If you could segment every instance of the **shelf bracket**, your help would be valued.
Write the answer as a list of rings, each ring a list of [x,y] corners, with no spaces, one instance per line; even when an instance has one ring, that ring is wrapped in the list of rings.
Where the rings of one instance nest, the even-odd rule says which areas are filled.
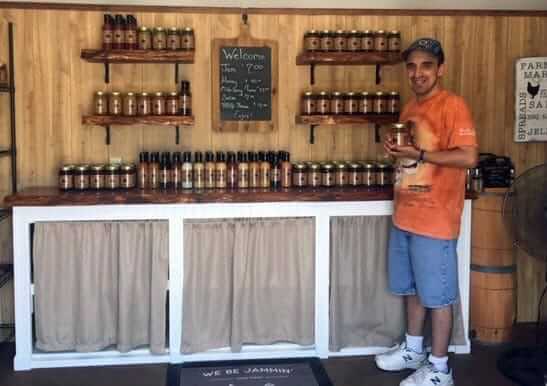
[[[105,127],[106,135],[106,145],[110,145],[111,141],[111,136],[110,125],[106,125]]]
[[[380,64],[376,64],[376,72],[375,70],[376,78],[376,83],[377,85],[381,83],[381,66]]]
[[[314,144],[315,140],[315,127],[318,125],[314,124],[311,124],[310,127],[310,133],[309,142],[310,144]]]
[[[110,64],[109,62],[105,62],[104,65],[104,70],[105,78],[104,76],[105,82],[105,83],[109,83],[110,79]]]
[[[315,84],[315,64],[311,64],[310,67],[310,84],[313,85]]]
[[[375,141],[376,143],[380,143],[381,142],[380,131],[381,125],[379,123],[375,123],[374,126],[375,130],[374,131],[375,137]]]
[[[180,143],[180,128],[177,124],[177,126],[175,126],[175,139],[176,145],[179,145]]]
[[[179,81],[179,71],[178,64],[176,61],[174,65],[175,75],[175,84],[177,85]]]

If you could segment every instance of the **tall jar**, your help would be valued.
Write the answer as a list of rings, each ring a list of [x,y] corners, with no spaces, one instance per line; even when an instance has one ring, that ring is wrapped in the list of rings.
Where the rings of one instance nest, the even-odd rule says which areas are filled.
[[[86,190],[89,188],[89,179],[90,169],[88,165],[79,165],[75,167],[74,180],[74,189],[77,190],[81,191]]]
[[[162,92],[156,92],[153,97],[152,100],[152,114],[155,115],[159,116],[161,115],[165,115],[165,98]]]
[[[361,93],[359,101],[359,114],[368,115],[368,114],[372,114],[374,111],[374,97],[368,92],[365,91]]]
[[[317,114],[319,114],[326,115],[330,113],[330,95],[325,91],[321,91],[317,99]]]
[[[377,114],[386,114],[387,110],[387,100],[386,96],[387,95],[380,91],[375,94],[374,101],[374,113]]]
[[[398,115],[400,111],[400,96],[398,92],[394,91],[393,91],[389,93],[389,94],[387,102],[387,113],[390,114],[394,115]]]
[[[190,116],[192,115],[192,96],[190,88],[190,81],[181,81],[181,90],[179,96],[179,115]]]
[[[137,32],[137,21],[133,15],[127,15],[126,20],[126,24],[124,34],[124,48],[127,49],[133,50],[138,48],[137,37],[138,33]]]
[[[167,45],[167,35],[165,29],[162,27],[155,27],[152,36],[152,48],[155,50],[162,50],[166,49]]]
[[[177,92],[171,92],[166,96],[165,105],[165,113],[168,115],[177,115],[179,112],[179,105],[178,101],[179,97]]]
[[[137,98],[134,92],[129,92],[124,96],[123,101],[123,115],[128,116],[133,116],[137,115]]]
[[[375,40],[374,39],[374,35],[373,31],[367,30],[366,30],[362,33],[361,38],[361,49],[368,52],[374,50],[374,44]]]
[[[335,185],[338,186],[342,187],[348,185],[349,178],[348,165],[344,162],[340,162],[336,164],[335,179]]]
[[[150,115],[151,111],[151,102],[149,94],[145,92],[144,92],[137,95],[137,115],[142,116]]]
[[[347,45],[346,50],[351,52],[355,52],[363,50],[362,49],[362,37],[360,32],[356,30],[352,30],[347,36]]]
[[[138,30],[138,35],[137,33],[138,41],[138,49],[143,50],[148,50],[152,49],[152,33],[150,29],[145,26],[141,26]]]
[[[387,51],[387,35],[385,31],[381,30],[375,32],[374,37],[374,50],[379,52],[383,52]]]
[[[345,101],[344,97],[341,92],[337,91],[335,91],[334,93],[333,91],[330,101],[330,113],[334,115],[337,115],[344,114],[344,103]]]
[[[321,185],[325,187],[331,187],[335,185],[335,165],[331,163],[324,163],[321,167]]]
[[[319,51],[321,47],[320,35],[318,31],[314,30],[309,30],[311,31],[307,31],[304,35],[304,49],[311,52],[315,51]]]
[[[136,166],[133,164],[125,164],[121,165],[120,178],[120,187],[123,189],[131,189],[136,187]]]
[[[181,48],[181,37],[177,28],[176,27],[172,27],[168,30],[167,35],[167,49],[172,50],[180,50]]]
[[[302,103],[301,110],[303,115],[311,115],[316,114],[317,110],[317,97],[310,91],[306,91],[308,92],[305,92],[301,99],[301,105]]]
[[[125,27],[125,20],[123,15],[115,15],[115,22],[113,28],[113,36],[112,49],[124,49],[125,31],[124,33]]]
[[[362,185],[362,165],[359,163],[355,162],[351,162],[349,165],[348,180],[348,185],[353,186],[358,186]]]
[[[102,45],[104,50],[108,50],[112,49],[113,39],[113,30],[115,22],[113,17],[112,16],[108,14],[104,14],[103,31],[103,37],[102,41],[103,43]]]
[[[322,182],[321,175],[321,166],[320,164],[315,162],[311,162],[308,166],[308,185],[312,187],[317,187],[321,186]]]
[[[394,30],[395,31],[390,31],[387,35],[388,44],[388,48],[387,50],[391,52],[399,52],[401,47],[401,36],[400,31]]]
[[[357,95],[353,92],[348,92],[344,97],[344,113],[347,114],[353,115],[354,114],[358,114],[359,112],[359,101]]]
[[[326,52],[335,50],[334,49],[334,33],[328,30],[325,30],[321,32],[320,37],[320,50]]]
[[[95,165],[91,166],[90,179],[89,187],[93,190],[99,190],[104,189],[105,185],[105,166],[101,164],[97,164],[99,165]]]
[[[298,187],[303,187],[307,186],[308,182],[308,168],[306,164],[304,163],[295,163],[297,164],[293,164],[292,181],[293,186]]]
[[[59,169],[58,178],[58,186],[61,191],[66,191],[74,189],[74,179],[75,167],[72,165],[64,165]]]
[[[347,45],[347,34],[345,31],[341,30],[337,30],[334,35],[333,46],[334,51],[339,51],[337,52],[346,51]]]
[[[119,188],[120,184],[120,169],[119,165],[113,164],[111,164],[106,166],[105,179],[105,185],[106,189],[110,190],[114,190]]]
[[[181,34],[181,49],[184,50],[188,51],[195,50],[195,35],[193,29],[189,27],[185,27]]]
[[[120,92],[115,92],[110,93],[109,102],[109,106],[108,110],[110,115],[121,115],[122,113],[122,98]]]
[[[98,115],[108,115],[108,97],[105,93],[101,91],[97,91],[94,97],[95,114]]]
[[[362,184],[367,187],[372,187],[376,185],[377,183],[377,168],[375,163],[371,161],[367,161],[362,164]]]

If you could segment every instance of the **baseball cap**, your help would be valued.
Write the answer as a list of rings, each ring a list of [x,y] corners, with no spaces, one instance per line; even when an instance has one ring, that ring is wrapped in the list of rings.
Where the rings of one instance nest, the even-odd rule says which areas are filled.
[[[442,48],[441,44],[438,40],[431,38],[421,38],[414,41],[407,49],[403,51],[402,56],[405,62],[412,51],[419,50],[429,53],[437,58],[439,65],[444,63],[444,52]]]

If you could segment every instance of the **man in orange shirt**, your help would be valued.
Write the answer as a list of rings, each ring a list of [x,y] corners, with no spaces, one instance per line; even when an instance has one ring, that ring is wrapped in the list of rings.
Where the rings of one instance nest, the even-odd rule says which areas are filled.
[[[410,368],[417,370],[402,382],[400,386],[449,386],[454,384],[452,371],[448,366],[447,355],[452,326],[452,305],[459,298],[456,247],[465,192],[465,169],[475,167],[477,160],[477,145],[474,124],[468,107],[463,99],[443,89],[439,81],[445,72],[444,55],[440,42],[429,37],[415,40],[403,53],[408,77],[414,97],[403,109],[400,120],[412,126],[413,146],[396,146],[389,135],[384,145],[386,152],[397,160],[393,222],[390,236],[388,258],[389,284],[391,292],[405,297],[407,309],[407,331],[405,341],[387,352],[376,356],[376,365],[383,370],[394,371]],[[427,357],[423,347],[423,325],[427,309],[431,309],[433,338],[431,354]]]

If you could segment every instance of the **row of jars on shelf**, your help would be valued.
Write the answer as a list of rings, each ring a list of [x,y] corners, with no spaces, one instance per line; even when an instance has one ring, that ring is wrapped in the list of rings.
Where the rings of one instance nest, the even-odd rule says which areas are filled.
[[[361,31],[355,30],[348,31],[340,30],[333,31],[329,30],[318,31],[314,30],[310,30],[305,33],[304,38],[304,47],[306,51],[343,52],[343,51],[354,52],[364,51],[369,52],[373,51],[382,52],[399,52],[401,45],[401,32],[396,30],[387,32],[383,30],[374,31],[370,30]]]
[[[390,114],[397,115],[400,111],[400,96],[398,92],[380,92],[373,93],[365,91],[360,93],[356,92],[341,93],[337,91],[330,93],[326,91],[321,91],[318,95],[311,92],[305,92],[301,99],[301,111],[303,115],[313,115],[318,114],[322,115],[335,114]]]
[[[130,92],[123,94],[115,91],[110,93],[99,91],[95,93],[94,104],[95,108],[94,113],[97,115],[109,115],[138,116],[155,115],[159,116],[168,115],[178,115],[191,116],[192,112],[191,105],[191,95],[174,92],[138,93]]]
[[[167,28],[159,27],[149,28],[145,26],[137,27],[137,20],[131,15],[127,15],[126,19],[121,15],[110,15],[105,13],[103,27],[103,49],[107,50],[112,49],[165,50],[184,50],[189,51],[195,49],[195,38],[193,29],[189,27],[180,28],[176,27]]]

